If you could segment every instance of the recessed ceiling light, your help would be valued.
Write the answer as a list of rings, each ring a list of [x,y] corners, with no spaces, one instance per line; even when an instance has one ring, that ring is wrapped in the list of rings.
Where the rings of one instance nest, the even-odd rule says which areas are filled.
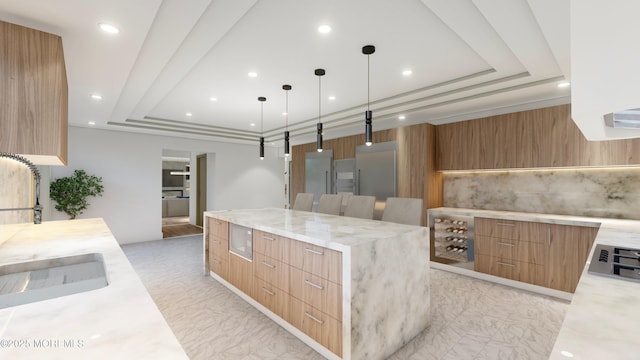
[[[284,116],[288,115],[289,114],[285,111],[283,111],[282,114]]]
[[[412,70],[408,69],[404,70],[402,72],[403,77],[404,76],[408,76],[412,75]]]
[[[399,115],[398,118],[400,120],[405,120],[406,118],[406,116],[404,115]]]
[[[98,25],[102,31],[112,34],[116,34],[119,33],[120,30],[116,27],[113,25],[105,23],[99,23]]]
[[[566,356],[564,357],[572,358],[574,357],[573,353],[569,352],[570,351],[563,350],[562,352],[561,350],[561,355]]]
[[[97,100],[101,100],[103,97],[101,95],[97,94],[90,94],[91,98]]]
[[[331,27],[328,25],[322,25],[318,27],[318,31],[325,34],[330,32],[331,31]]]
[[[558,84],[557,85],[558,88],[562,88],[570,86],[570,83],[568,82],[562,82]]]
[[[89,120],[88,125],[90,125],[92,126],[96,124],[95,121],[90,121]]]
[[[250,123],[251,128],[252,127],[255,127],[257,125],[254,123]]]
[[[185,115],[188,117],[191,117],[193,114],[189,112],[188,111]]]
[[[336,99],[336,97],[334,96],[329,96],[328,99],[332,101]]]
[[[216,97],[212,97],[211,96],[210,101],[215,102],[218,100]]]
[[[259,75],[255,72],[249,72],[248,75],[250,77],[254,77],[254,78],[258,76]]]

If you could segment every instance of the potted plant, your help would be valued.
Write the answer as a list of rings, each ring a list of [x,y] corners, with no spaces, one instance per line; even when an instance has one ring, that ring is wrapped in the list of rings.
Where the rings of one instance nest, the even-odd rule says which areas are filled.
[[[102,178],[87,174],[84,170],[75,170],[73,176],[59,178],[51,182],[50,187],[50,198],[56,202],[55,209],[64,212],[69,215],[70,219],[75,219],[77,215],[82,214],[89,204],[87,200],[88,196],[101,196],[103,192]]]

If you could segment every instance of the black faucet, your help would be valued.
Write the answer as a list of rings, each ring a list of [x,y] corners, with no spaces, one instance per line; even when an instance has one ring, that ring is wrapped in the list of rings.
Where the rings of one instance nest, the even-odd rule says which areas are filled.
[[[9,158],[15,160],[24,164],[30,169],[33,174],[36,183],[35,188],[35,203],[34,207],[30,208],[14,208],[0,209],[0,211],[25,210],[34,210],[34,224],[41,224],[42,219],[42,208],[39,203],[40,185],[40,175],[39,171],[36,166],[27,159],[19,155],[4,152],[0,152],[0,158]]]

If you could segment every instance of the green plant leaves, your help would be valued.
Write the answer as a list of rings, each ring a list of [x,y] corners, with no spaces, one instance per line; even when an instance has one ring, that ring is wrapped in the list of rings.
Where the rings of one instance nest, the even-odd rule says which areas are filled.
[[[73,175],[69,177],[65,177],[57,179],[51,182],[50,187],[50,197],[56,202],[55,206],[56,210],[66,212],[72,220],[78,215],[82,214],[89,204],[87,200],[88,196],[102,196],[103,191],[102,178],[87,174],[84,170],[75,170]]]

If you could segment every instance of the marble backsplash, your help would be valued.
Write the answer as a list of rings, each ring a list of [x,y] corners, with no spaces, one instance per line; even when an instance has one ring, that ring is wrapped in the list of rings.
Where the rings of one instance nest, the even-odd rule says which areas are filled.
[[[30,170],[24,165],[11,159],[4,158],[0,158],[0,209],[22,207],[32,207],[32,196],[32,175]],[[0,224],[26,223],[32,221],[31,211],[0,211]]]
[[[450,207],[552,214],[599,217],[631,219],[640,220],[640,168],[592,168],[533,170],[496,171],[455,173],[443,173],[443,206]]]

